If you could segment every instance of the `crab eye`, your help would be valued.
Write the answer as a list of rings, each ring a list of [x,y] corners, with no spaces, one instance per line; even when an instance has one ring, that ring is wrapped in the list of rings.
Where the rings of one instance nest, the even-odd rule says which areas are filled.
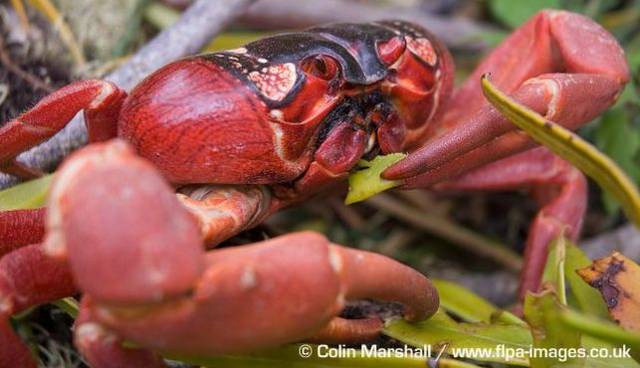
[[[336,61],[332,58],[328,56],[322,55],[317,55],[305,59],[302,63],[302,70],[307,74],[325,80],[330,80],[334,78],[338,73],[338,65]]]
[[[384,64],[388,66],[394,64],[400,57],[403,53],[405,49],[405,43],[403,39],[398,37],[395,37],[385,42],[379,43],[376,46],[379,58]]]

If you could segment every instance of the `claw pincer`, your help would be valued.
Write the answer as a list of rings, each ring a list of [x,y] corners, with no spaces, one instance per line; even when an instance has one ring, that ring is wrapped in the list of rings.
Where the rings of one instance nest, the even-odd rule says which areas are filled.
[[[310,232],[295,233],[246,246],[219,249],[206,253],[196,221],[188,210],[182,206],[165,180],[152,165],[137,156],[124,142],[95,144],[71,156],[60,169],[52,187],[48,215],[48,234],[44,247],[53,257],[67,257],[76,284],[85,296],[89,319],[77,328],[86,331],[84,324],[98,324],[125,339],[155,351],[183,355],[198,355],[252,351],[308,339],[337,324],[335,320],[348,300],[371,299],[401,303],[409,320],[421,320],[435,313],[438,305],[438,294],[425,276],[384,256],[331,244],[324,236]],[[339,328],[334,334],[351,334],[350,340],[356,340],[359,334],[370,337],[380,332],[380,321],[360,321],[340,320]]]

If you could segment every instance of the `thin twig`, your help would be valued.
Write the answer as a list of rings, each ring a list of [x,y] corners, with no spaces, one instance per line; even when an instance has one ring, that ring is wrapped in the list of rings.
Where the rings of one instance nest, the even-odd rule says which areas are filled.
[[[328,199],[329,204],[340,219],[346,223],[349,228],[360,231],[365,228],[366,222],[353,206],[346,206],[341,198],[333,196]]]
[[[374,249],[378,252],[385,255],[393,257],[398,255],[399,251],[407,246],[411,241],[415,239],[417,232],[404,228],[400,227],[398,228],[394,228],[386,238],[379,242]]]
[[[32,5],[46,17],[51,23],[53,29],[57,31],[63,43],[69,51],[78,68],[82,68],[87,63],[81,47],[78,42],[74,34],[69,26],[65,21],[63,16],[51,1],[52,0],[31,0]]]
[[[477,255],[491,259],[500,264],[513,271],[519,271],[522,266],[522,259],[517,253],[492,240],[486,238],[452,222],[444,218],[435,216],[406,205],[400,201],[387,194],[383,193],[368,199],[365,203],[393,215],[397,218],[449,241],[454,244]]]
[[[53,88],[34,75],[25,71],[16,64],[13,61],[10,56],[5,47],[4,38],[1,34],[0,36],[0,64],[4,65],[8,70],[19,78],[25,81],[29,84],[35,89],[39,89],[49,93],[53,92]]]
[[[266,29],[302,28],[321,23],[336,22],[364,22],[387,19],[400,19],[414,22],[425,27],[441,38],[448,46],[479,50],[488,47],[479,37],[482,33],[492,33],[495,29],[465,18],[446,18],[410,9],[399,7],[370,5],[351,1],[333,0],[259,0],[239,19],[243,24]]]
[[[250,0],[227,0],[223,1],[199,0],[188,9],[184,13],[180,20],[165,30],[143,47],[127,62],[106,78],[111,81],[126,89],[130,89],[146,76],[163,65],[178,58],[197,52],[205,45],[231,21],[243,12],[254,1]],[[19,160],[29,166],[37,169],[48,170],[74,149],[86,144],[86,129],[80,113],[60,132],[50,140],[19,156]],[[0,173],[0,188],[5,188],[16,183],[17,178]]]
[[[29,20],[26,11],[24,4],[22,0],[11,0],[11,3],[16,13],[17,14],[21,24],[25,29],[25,30],[29,28],[30,26]]]

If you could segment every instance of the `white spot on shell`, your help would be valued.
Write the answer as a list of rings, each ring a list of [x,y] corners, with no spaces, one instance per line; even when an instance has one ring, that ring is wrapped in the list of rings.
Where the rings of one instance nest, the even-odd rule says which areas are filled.
[[[417,38],[417,39],[407,36],[405,38],[407,46],[412,53],[420,58],[433,67],[437,61],[437,56],[435,51],[431,43],[428,39],[424,38]]]
[[[268,60],[264,58],[259,58],[257,59],[258,63],[260,63],[264,64],[268,62]]]
[[[283,112],[281,110],[277,109],[271,109],[269,113],[271,117],[277,120],[283,120],[284,116]]]
[[[297,77],[295,65],[291,63],[274,65],[264,68],[260,71],[254,71],[249,73],[248,77],[256,86],[261,93],[267,98],[273,101],[281,101],[286,97],[295,84]]]
[[[227,52],[237,54],[245,54],[247,53],[247,49],[243,47],[239,47],[241,48],[231,49],[233,50],[227,50]]]
[[[241,286],[245,289],[251,289],[257,286],[257,278],[254,269],[250,267],[246,267],[243,271],[242,276],[241,274],[240,282]]]

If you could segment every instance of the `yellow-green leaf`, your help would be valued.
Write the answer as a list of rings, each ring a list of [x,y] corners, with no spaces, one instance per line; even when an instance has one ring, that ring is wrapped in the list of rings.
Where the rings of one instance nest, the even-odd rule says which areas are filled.
[[[577,272],[577,270],[590,266],[592,262],[579,247],[567,240],[566,245],[565,272],[565,276],[578,308],[586,314],[603,318],[608,318],[608,313],[606,306],[599,293],[581,278]]]
[[[525,322],[509,312],[498,308],[486,300],[471,291],[456,283],[438,279],[431,279],[438,292],[440,299],[440,306],[445,310],[455,315],[468,322],[485,322],[487,323],[498,322],[525,325]]]
[[[400,185],[400,181],[392,181],[381,178],[381,173],[390,166],[406,157],[406,155],[401,153],[395,153],[387,155],[375,157],[372,161],[361,160],[358,164],[361,170],[356,171],[349,176],[349,191],[345,200],[345,204],[352,204],[366,199],[376,194]]]
[[[542,281],[552,286],[553,289],[558,297],[560,303],[566,305],[565,279],[564,268],[566,256],[566,239],[564,236],[560,236],[549,245],[549,250],[547,260],[544,271]]]
[[[196,365],[212,368],[242,368],[246,367],[261,368],[278,368],[282,367],[295,368],[321,368],[344,367],[383,368],[405,368],[424,368],[426,359],[418,356],[414,357],[408,356],[381,357],[372,355],[366,356],[358,349],[349,350],[349,357],[331,357],[325,356],[328,352],[326,345],[303,344],[297,344],[263,352],[240,355],[225,355],[209,357],[196,357],[174,356],[170,358]]]
[[[418,347],[431,345],[435,351],[446,346],[446,352],[451,354],[454,350],[468,348],[477,349],[496,349],[500,344],[509,349],[521,349],[528,350],[532,343],[530,331],[526,326],[511,324],[488,324],[483,322],[475,323],[456,322],[440,310],[428,320],[412,324],[402,320],[398,320],[387,323],[382,333],[387,335],[406,344]],[[505,356],[498,354],[496,350],[491,356],[478,357],[475,359],[490,362],[498,362],[521,366],[528,366],[528,360],[513,358],[507,362]]]
[[[264,32],[233,31],[235,32],[226,32],[219,35],[205,47],[203,51],[208,52],[213,52],[233,49],[238,48],[248,43],[270,35],[270,33]]]
[[[559,320],[565,328],[571,329],[618,346],[625,345],[631,349],[631,354],[637,362],[640,358],[640,334],[635,332],[625,330],[619,326],[611,322],[593,316],[589,316],[569,309],[564,309],[559,314]]]
[[[599,184],[602,188],[610,193],[621,205],[625,213],[636,226],[640,227],[640,195],[638,189],[632,181],[620,168],[615,162],[599,151],[592,145],[581,138],[576,134],[553,122],[546,119],[537,113],[520,104],[503,93],[493,86],[485,74],[481,82],[484,93],[489,102],[493,105],[512,122],[527,133],[536,141],[544,145],[556,154],[570,162]]]
[[[51,303],[56,306],[67,314],[72,318],[76,318],[79,312],[79,306],[77,301],[72,297],[60,299]]]
[[[47,175],[47,176],[26,182],[4,190],[0,192],[0,211],[4,211],[22,209],[30,209],[42,207],[44,206],[51,181],[53,175]]]
[[[623,355],[622,347],[587,335],[582,335],[582,346],[586,349],[590,350],[595,348],[600,351],[607,350],[608,357],[595,357],[593,356],[586,358],[584,368],[640,368],[640,364],[631,357]]]
[[[539,294],[527,294],[524,303],[524,313],[525,319],[531,327],[531,333],[533,337],[533,347],[547,350],[552,349],[556,351],[570,349],[578,349],[581,345],[581,334],[575,330],[565,328],[560,322],[560,312],[563,308],[552,290],[547,290]],[[530,360],[532,368],[546,368],[566,366],[569,367],[579,367],[584,359],[568,359],[564,361],[560,357],[546,356],[532,356]]]

